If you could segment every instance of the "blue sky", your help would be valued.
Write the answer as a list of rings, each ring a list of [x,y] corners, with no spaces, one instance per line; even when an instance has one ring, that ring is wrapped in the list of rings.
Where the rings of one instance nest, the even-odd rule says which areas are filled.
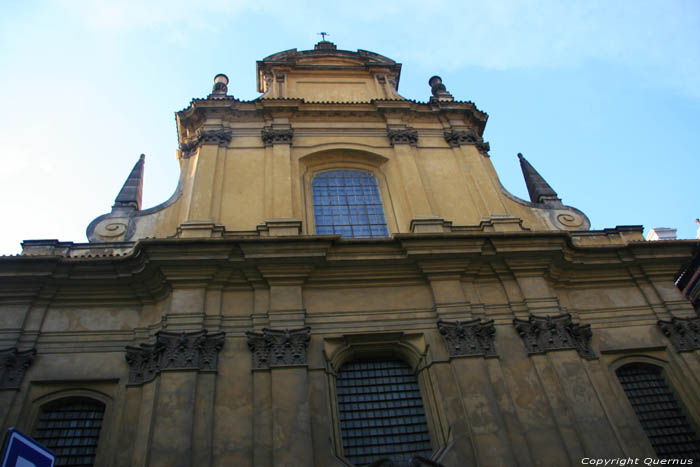
[[[634,224],[678,228],[679,239],[696,237],[700,126],[700,3],[696,1],[430,1],[343,2],[209,1],[198,7],[179,0],[146,2],[134,1],[32,0],[1,3],[0,12],[0,126],[0,193],[3,220],[0,232],[0,254],[18,253],[22,239],[52,238],[83,243],[88,222],[108,210],[140,152],[146,154],[144,208],[168,199],[177,184],[175,112],[187,106],[191,98],[209,94],[214,74],[225,73],[230,77],[229,92],[241,99],[256,99],[255,61],[283,49],[311,49],[323,30],[343,50],[372,50],[404,64],[399,91],[406,98],[426,101],[430,95],[427,79],[437,73],[457,100],[470,100],[490,115],[484,136],[491,144],[491,157],[505,187],[518,196],[528,199],[516,154],[521,151],[567,203],[587,213],[594,229]]]

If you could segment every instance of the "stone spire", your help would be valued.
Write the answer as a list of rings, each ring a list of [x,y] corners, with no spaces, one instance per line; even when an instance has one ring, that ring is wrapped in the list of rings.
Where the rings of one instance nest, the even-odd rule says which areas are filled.
[[[530,198],[532,203],[542,203],[550,201],[560,201],[557,194],[545,180],[524,157],[521,153],[517,153]]]
[[[123,208],[132,207],[140,211],[142,196],[143,174],[143,169],[145,161],[145,155],[141,154],[139,159],[133,168],[115,200],[114,208]]]

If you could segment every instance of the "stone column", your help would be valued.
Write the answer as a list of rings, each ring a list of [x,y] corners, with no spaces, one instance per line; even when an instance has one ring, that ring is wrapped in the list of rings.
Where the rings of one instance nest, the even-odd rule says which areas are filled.
[[[415,130],[407,129],[390,129],[387,133],[390,142],[394,149],[395,160],[399,168],[405,191],[406,200],[408,200],[411,219],[436,217],[437,215],[434,208],[431,204],[428,196],[426,192],[426,187],[416,160],[415,149],[418,139],[418,135]]]
[[[211,437],[205,433],[194,433],[193,429],[213,419],[213,406],[205,401],[197,404],[198,374],[215,372],[218,364],[218,353],[224,342],[224,333],[209,334],[205,331],[174,333],[161,331],[156,334],[156,342],[152,344],[142,344],[138,347],[127,347],[126,359],[129,366],[129,385],[143,385],[136,440],[132,460],[132,465],[167,466],[187,466],[200,463],[195,454],[210,458],[211,452]],[[205,379],[211,375],[205,374],[199,388],[204,399],[213,399],[213,378]],[[195,407],[204,418],[195,419]],[[131,399],[132,406],[136,403],[134,394]]]
[[[499,407],[497,395],[492,384],[485,358],[497,356],[493,340],[495,330],[493,321],[481,321],[481,318],[462,322],[438,321],[438,327],[445,340],[450,358],[450,362],[470,425],[471,438],[479,465],[517,465],[510,438]]]
[[[264,393],[265,388],[261,387],[261,394],[255,397],[256,406],[254,411],[266,417],[268,412],[271,414],[272,435],[271,439],[272,465],[276,467],[289,466],[313,465],[314,457],[313,453],[306,359],[306,348],[308,344],[310,327],[292,330],[280,330],[264,329],[262,333],[248,332],[248,344],[253,353],[253,367],[256,372],[269,371],[270,393],[269,400]],[[267,465],[269,458],[264,451],[268,441],[269,432],[263,418],[255,429],[254,454],[261,457],[261,465]],[[266,376],[258,375],[254,380],[262,386],[266,385]]]
[[[219,201],[214,202],[215,198],[220,198],[221,194],[215,190],[221,186],[221,181],[217,175],[221,171],[225,156],[226,148],[232,137],[231,131],[223,129],[215,130],[201,130],[199,137],[199,149],[197,153],[193,173],[192,188],[190,197],[189,210],[187,214],[187,223],[207,221],[213,224],[215,220],[213,210],[218,209]]]

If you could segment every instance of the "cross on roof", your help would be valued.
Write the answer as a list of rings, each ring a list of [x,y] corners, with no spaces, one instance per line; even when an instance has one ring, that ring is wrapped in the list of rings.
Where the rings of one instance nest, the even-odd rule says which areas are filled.
[[[325,32],[321,32],[317,33],[317,35],[321,35],[322,37],[322,41],[325,41],[325,37],[326,35],[330,35],[329,33]]]

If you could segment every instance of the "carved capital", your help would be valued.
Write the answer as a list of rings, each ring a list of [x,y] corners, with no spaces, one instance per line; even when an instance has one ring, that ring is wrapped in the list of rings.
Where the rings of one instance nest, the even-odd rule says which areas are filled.
[[[678,318],[674,317],[669,321],[659,320],[658,325],[662,332],[672,343],[677,352],[685,352],[700,349],[700,317],[684,318]]]
[[[537,317],[531,314],[528,320],[513,319],[513,323],[517,331],[524,342],[529,355],[536,354],[543,354],[554,350],[573,349],[584,359],[593,359],[597,358],[590,346],[590,340],[593,335],[589,325],[573,324],[569,313],[555,316]]]
[[[387,132],[387,136],[392,146],[399,144],[409,144],[414,146],[417,145],[418,139],[418,134],[416,130],[408,129],[395,130],[389,129]]]
[[[462,145],[471,144],[475,144],[480,140],[477,134],[474,130],[468,129],[466,130],[450,130],[444,132],[444,137],[446,141],[450,147],[457,147]]]
[[[276,367],[287,366],[306,365],[306,348],[310,339],[310,326],[298,329],[290,330],[275,330],[264,328],[262,333],[250,332],[246,332],[248,339],[248,345],[252,353],[254,369],[264,369]]]
[[[291,144],[293,136],[293,129],[279,129],[263,128],[261,134],[262,139],[265,146],[270,146],[276,144]]]
[[[126,346],[126,359],[129,366],[129,384],[141,384],[153,380],[161,371],[182,370],[216,371],[218,363],[218,352],[223,347],[225,334],[223,332],[208,334],[206,330],[186,333],[176,333],[161,331],[156,334],[156,342],[152,344],[142,344],[138,347]]]
[[[493,320],[483,322],[479,318],[470,321],[462,322],[459,321],[451,322],[439,320],[438,325],[439,331],[446,341],[450,357],[471,356],[497,356],[494,344],[495,329]]]
[[[490,144],[482,140],[475,131],[471,129],[465,130],[450,130],[444,132],[444,138],[450,147],[458,147],[464,145],[476,145],[477,150],[485,154],[490,150]]]
[[[189,141],[185,141],[180,144],[180,148],[185,158],[189,158],[200,145],[207,144],[216,144],[222,146],[228,145],[232,138],[232,131],[225,129],[220,129],[216,130],[200,130],[195,137]]]
[[[215,144],[223,146],[227,145],[231,141],[232,137],[232,131],[225,129],[221,129],[217,130],[212,130],[200,131],[198,137],[200,144]]]
[[[18,389],[21,385],[25,373],[27,369],[33,361],[37,351],[33,349],[23,351],[19,351],[14,347],[9,349],[0,350],[0,389]]]
[[[476,143],[476,147],[479,151],[485,155],[489,155],[487,154],[490,150],[490,143],[481,141]]]

